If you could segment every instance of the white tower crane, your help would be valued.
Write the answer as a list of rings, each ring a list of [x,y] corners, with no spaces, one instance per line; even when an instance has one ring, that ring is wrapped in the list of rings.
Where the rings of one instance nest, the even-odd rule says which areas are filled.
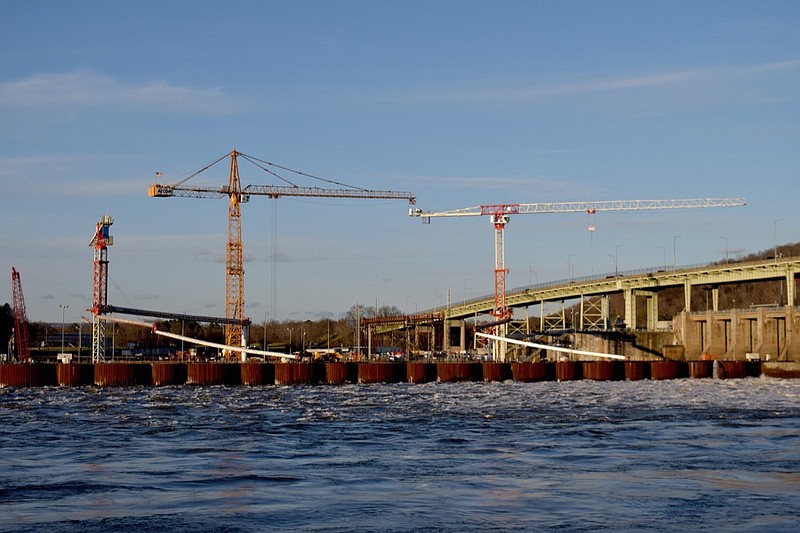
[[[587,212],[593,214],[599,211],[625,211],[703,208],[741,206],[746,205],[745,198],[702,198],[698,199],[624,200],[570,202],[550,203],[517,203],[481,205],[445,211],[424,211],[418,208],[410,208],[409,216],[422,218],[423,223],[430,223],[430,217],[465,217],[489,215],[494,229],[495,258],[494,277],[494,304],[491,314],[494,318],[495,331],[501,337],[505,337],[507,324],[511,319],[512,311],[506,304],[506,275],[509,270],[505,267],[504,248],[504,230],[510,215],[525,214]],[[505,359],[505,343],[501,342],[495,348],[494,353],[501,361]]]

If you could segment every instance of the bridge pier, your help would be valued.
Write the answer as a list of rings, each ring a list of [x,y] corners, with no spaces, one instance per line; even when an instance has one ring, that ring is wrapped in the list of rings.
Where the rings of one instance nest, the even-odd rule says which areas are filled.
[[[651,331],[657,329],[658,315],[658,293],[655,291],[644,290],[640,289],[626,288],[623,292],[625,308],[625,322],[628,329],[636,330],[638,326],[637,311],[637,297],[642,296],[646,298],[646,328]]]
[[[683,283],[684,291],[684,311],[691,313],[692,309],[691,300],[691,292],[692,284],[688,277]]]
[[[658,292],[650,292],[646,294],[647,298],[647,329],[650,331],[654,331],[657,329],[659,305]]]
[[[447,319],[446,324],[447,332],[446,336],[449,350],[457,352],[461,352],[466,351],[466,324],[465,320],[459,320]],[[453,343],[457,337],[458,341]]]

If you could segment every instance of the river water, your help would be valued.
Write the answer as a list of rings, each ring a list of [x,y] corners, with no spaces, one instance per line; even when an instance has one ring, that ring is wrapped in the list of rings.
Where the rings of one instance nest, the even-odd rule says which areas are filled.
[[[459,383],[330,386],[65,388],[0,389],[0,531],[166,531],[171,532],[328,531],[800,531],[800,380],[750,378],[738,380],[689,380],[621,382]]]

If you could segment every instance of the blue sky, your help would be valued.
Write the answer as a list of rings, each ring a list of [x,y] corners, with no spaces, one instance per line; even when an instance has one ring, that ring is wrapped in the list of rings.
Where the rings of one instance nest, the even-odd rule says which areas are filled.
[[[800,98],[800,1],[417,2],[348,1],[184,2],[0,1],[0,27],[0,268],[8,277],[0,286],[0,303],[11,302],[11,266],[20,271],[30,320],[61,321],[59,304],[68,305],[66,320],[75,321],[92,302],[92,249],[88,246],[96,221],[106,212],[113,217],[109,296],[112,305],[224,316],[224,258],[227,229],[227,201],[147,197],[146,190],[159,170],[170,183],[232,150],[362,188],[413,191],[422,210],[443,210],[489,203],[746,196],[745,208],[585,215],[524,215],[513,217],[505,232],[509,288],[568,277],[609,272],[659,265],[701,263],[752,252],[799,240]],[[246,313],[256,321],[339,316],[354,304],[393,305],[411,313],[444,303],[493,292],[493,235],[487,217],[435,220],[428,226],[408,217],[405,202],[254,197],[243,209]],[[197,178],[197,185],[225,185],[228,170],[224,163]],[[256,168],[241,162],[242,184],[274,184]],[[278,237],[274,301],[270,257],[273,216]]]

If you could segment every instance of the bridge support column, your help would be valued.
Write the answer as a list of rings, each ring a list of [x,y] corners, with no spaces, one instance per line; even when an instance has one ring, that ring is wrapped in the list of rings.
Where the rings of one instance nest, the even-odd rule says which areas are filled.
[[[625,315],[624,319],[627,327],[632,330],[636,330],[636,295],[634,289],[624,289],[624,299]]]
[[[691,312],[691,290],[692,286],[691,282],[687,279],[684,283],[684,303],[685,301],[684,310],[687,312]]]
[[[544,304],[544,300],[540,300],[540,324],[539,331],[544,331],[545,323],[545,315]]]
[[[659,307],[658,298],[658,292],[652,292],[647,295],[647,328],[649,331],[653,331],[657,329]]]
[[[712,289],[712,310],[716,312],[717,311],[719,310],[719,287],[717,286],[713,286]]]
[[[786,291],[787,297],[786,304],[791,307],[795,305],[796,291],[795,277],[796,273],[794,269],[790,269],[787,273],[786,278]]]
[[[466,350],[466,322],[463,320],[454,320],[450,319],[447,323],[447,333],[448,341],[447,339],[448,348],[454,351],[461,352]],[[454,340],[455,336],[453,330],[458,329],[458,343],[451,343],[451,340]]]

